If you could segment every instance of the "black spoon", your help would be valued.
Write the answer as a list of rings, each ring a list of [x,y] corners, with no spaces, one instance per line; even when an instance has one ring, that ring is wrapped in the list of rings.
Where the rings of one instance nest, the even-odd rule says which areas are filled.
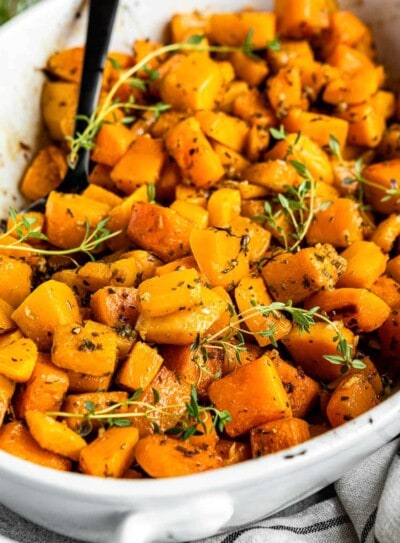
[[[97,106],[101,85],[103,70],[119,0],[91,0],[90,3],[83,65],[74,131],[74,135],[83,132],[87,123],[83,117],[90,117]],[[74,168],[69,167],[63,180],[56,190],[65,193],[80,193],[89,185],[88,177],[90,149],[80,148],[78,152],[78,157]],[[44,211],[47,197],[43,197],[26,206],[21,212],[34,211]]]

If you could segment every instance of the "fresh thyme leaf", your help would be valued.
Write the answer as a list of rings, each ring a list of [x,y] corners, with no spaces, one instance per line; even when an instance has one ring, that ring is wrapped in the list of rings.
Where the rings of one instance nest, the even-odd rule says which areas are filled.
[[[245,37],[242,49],[245,53],[252,53],[253,49],[252,39],[254,34],[254,29],[252,28],[250,28]]]
[[[329,139],[329,147],[331,154],[337,158],[340,162],[343,162],[343,158],[341,153],[340,144],[336,137],[332,134],[330,134]]]
[[[252,40],[254,33],[254,29],[250,28],[246,36],[243,44],[241,48],[242,52],[246,54],[249,57],[254,59],[258,59],[257,55],[253,52],[255,48],[253,42],[252,44]]]
[[[160,399],[160,395],[157,389],[153,388],[152,389],[153,397],[153,401],[154,405],[157,405],[159,403]]]
[[[127,83],[132,87],[140,90],[145,92],[147,89],[146,82],[142,79],[137,77],[133,77],[129,79],[128,79]]]
[[[156,120],[158,119],[161,113],[170,109],[172,107],[171,106],[162,102],[160,102],[152,106],[148,106],[148,109],[152,110],[154,112],[154,116]]]
[[[194,435],[197,431],[197,426],[195,425],[193,425],[188,427],[182,432],[181,439],[184,441],[188,439]]]
[[[136,119],[135,117],[131,116],[124,116],[121,120],[120,122],[125,125],[129,125],[133,123]]]
[[[121,70],[121,66],[119,62],[114,58],[112,57],[107,57],[107,61],[110,62],[111,66],[116,70],[119,71]]]
[[[149,81],[153,82],[158,80],[160,77],[159,71],[155,69],[150,68],[149,66],[145,65],[142,69],[147,75],[149,79]]]
[[[128,419],[120,418],[122,419],[114,419],[110,418],[106,420],[109,426],[110,427],[114,426],[119,427],[128,427],[132,425],[132,421]]]
[[[201,339],[200,336],[200,334],[197,334],[195,339],[191,346],[191,350],[194,351],[195,351],[199,348]]]
[[[85,437],[89,435],[92,431],[92,426],[91,421],[85,418],[82,421],[79,425],[77,429],[78,433],[81,437]]]
[[[362,176],[363,166],[363,159],[362,157],[358,159],[355,162],[354,168],[357,178],[359,178]]]
[[[132,403],[139,399],[143,392],[143,390],[142,388],[138,388],[128,399],[128,402],[131,403]]]
[[[339,355],[323,355],[323,358],[335,365],[342,365],[344,361],[343,357]]]
[[[153,421],[151,422],[154,432],[154,433],[159,434],[161,433],[161,429],[159,424],[155,421]]]
[[[186,43],[194,45],[199,45],[204,40],[205,36],[203,35],[192,35],[187,39]]]
[[[219,431],[223,433],[225,426],[228,422],[232,421],[232,418],[229,412],[225,410],[226,411],[218,411],[214,420]]]
[[[304,164],[296,160],[290,160],[289,162],[295,169],[300,176],[308,180],[311,176],[310,172]]]
[[[280,204],[282,207],[282,208],[287,210],[291,208],[290,207],[289,201],[283,194],[279,193],[278,195],[278,199]]]
[[[197,391],[194,385],[191,386],[190,402],[188,405],[188,411],[190,415],[193,419],[197,420],[199,416],[199,409]]]
[[[365,369],[366,365],[365,364],[362,360],[358,359],[353,359],[351,364],[354,369],[361,369],[359,370]]]
[[[233,317],[236,313],[234,306],[230,303],[228,303],[227,306],[230,317]]]
[[[173,427],[166,429],[164,433],[167,435],[169,435],[176,436],[181,434],[182,432],[182,427],[180,426],[173,426]]]
[[[287,136],[285,129],[283,125],[280,125],[280,126],[279,130],[275,128],[270,128],[269,131],[272,136],[277,140],[285,140]]]
[[[147,198],[149,203],[154,203],[156,198],[156,188],[154,183],[148,183],[147,186]]]
[[[89,414],[93,414],[95,411],[95,407],[93,402],[91,401],[87,401],[83,404],[85,408],[89,413]]]
[[[277,34],[272,40],[268,41],[266,45],[267,49],[268,49],[274,52],[278,52],[282,49],[281,45],[279,41],[279,37]]]

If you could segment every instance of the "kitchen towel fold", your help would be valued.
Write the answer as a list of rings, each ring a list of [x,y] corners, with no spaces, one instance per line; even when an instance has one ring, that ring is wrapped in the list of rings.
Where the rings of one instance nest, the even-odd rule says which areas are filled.
[[[400,437],[380,449],[339,480],[335,485],[267,519],[241,527],[234,531],[203,540],[196,543],[265,543],[333,543],[400,543]],[[28,522],[0,505],[0,534],[19,543],[77,543],[75,540],[55,534]]]

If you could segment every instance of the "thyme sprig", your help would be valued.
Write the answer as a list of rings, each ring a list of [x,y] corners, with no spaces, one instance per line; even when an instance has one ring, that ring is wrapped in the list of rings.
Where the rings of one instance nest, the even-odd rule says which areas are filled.
[[[149,53],[140,61],[130,68],[122,72],[118,63],[114,60],[110,60],[114,66],[121,72],[118,78],[107,94],[103,102],[93,113],[90,117],[81,117],[86,122],[86,126],[82,132],[66,138],[70,144],[70,149],[67,159],[69,166],[74,168],[78,159],[78,153],[81,148],[92,149],[94,145],[94,138],[106,120],[115,110],[120,109],[153,111],[156,117],[162,112],[170,108],[168,104],[161,102],[151,105],[138,105],[133,97],[127,102],[122,103],[115,97],[122,84],[128,84],[142,90],[146,89],[148,81],[155,81],[159,76],[158,72],[149,68],[151,61],[157,57],[181,51],[194,51],[216,53],[229,53],[237,51],[241,51],[250,56],[256,51],[268,49],[279,50],[280,46],[278,37],[268,42],[262,47],[255,47],[251,40],[253,31],[249,30],[242,46],[205,45],[203,35],[194,35],[183,43],[173,43],[160,47]],[[142,71],[149,76],[147,80],[139,76]]]
[[[84,236],[81,243],[77,247],[66,249],[45,249],[22,244],[27,241],[34,240],[49,241],[46,235],[41,232],[39,227],[37,218],[24,215],[19,219],[15,210],[11,207],[9,211],[10,216],[14,223],[7,231],[0,235],[0,247],[1,250],[9,250],[18,251],[22,253],[31,253],[36,255],[49,256],[55,255],[60,256],[66,256],[78,253],[84,253],[94,262],[93,251],[97,250],[102,243],[120,234],[121,231],[112,232],[106,227],[109,217],[102,219],[93,229],[87,220],[85,220],[84,227]],[[5,244],[1,241],[16,233],[16,238],[14,242]]]
[[[285,193],[280,193],[274,198],[272,202],[278,204],[278,209],[274,211],[270,201],[265,201],[264,206],[265,214],[254,216],[252,220],[262,221],[266,221],[269,226],[277,231],[281,237],[284,245],[285,251],[290,252],[294,252],[299,248],[307,233],[317,210],[315,204],[315,181],[306,166],[302,163],[296,160],[290,160],[289,162],[304,180],[296,187],[290,186],[284,186]],[[279,217],[283,214],[289,221],[294,230],[288,236],[283,228],[279,223]]]
[[[226,355],[233,351],[237,362],[241,363],[241,353],[246,350],[245,337],[249,335],[269,338],[273,346],[277,348],[277,343],[274,337],[275,329],[274,325],[260,332],[253,333],[242,326],[250,319],[260,315],[266,317],[277,316],[281,313],[285,313],[291,316],[292,321],[298,328],[300,333],[310,333],[311,327],[315,325],[317,321],[324,322],[330,326],[334,333],[333,341],[337,343],[337,354],[331,354],[323,355],[325,359],[333,364],[342,366],[341,370],[344,374],[350,369],[365,369],[365,363],[352,356],[352,346],[348,343],[339,326],[336,322],[332,321],[316,307],[309,309],[293,306],[291,300],[285,303],[276,301],[268,305],[259,304],[253,300],[253,306],[237,314],[231,308],[231,318],[229,324],[211,336],[197,337],[192,346],[192,351],[200,353],[204,365],[207,361],[208,348],[220,349]]]
[[[50,411],[46,413],[50,416],[66,418],[82,418],[78,431],[83,436],[89,435],[93,428],[92,421],[99,421],[102,426],[109,428],[113,426],[123,427],[132,425],[135,418],[143,418],[151,423],[155,432],[160,433],[159,421],[160,417],[171,421],[172,426],[163,433],[175,436],[185,440],[196,434],[208,433],[210,429],[206,424],[206,415],[210,415],[212,419],[212,428],[217,428],[221,433],[224,429],[225,424],[231,420],[229,412],[219,410],[213,406],[201,406],[198,401],[196,388],[192,385],[189,401],[184,404],[167,405],[163,407],[159,405],[160,395],[157,390],[153,388],[153,404],[139,400],[144,390],[139,389],[127,399],[121,402],[115,403],[103,409],[96,411],[93,402],[89,401],[84,404],[86,413],[75,413],[59,411]],[[136,407],[139,411],[130,411],[125,413],[115,412],[126,407]]]

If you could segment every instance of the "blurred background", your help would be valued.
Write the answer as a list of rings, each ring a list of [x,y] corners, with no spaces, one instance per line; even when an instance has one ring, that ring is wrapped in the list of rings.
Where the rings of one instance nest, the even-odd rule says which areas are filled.
[[[18,13],[23,10],[27,7],[35,3],[40,0],[0,0],[0,24],[5,22]]]

